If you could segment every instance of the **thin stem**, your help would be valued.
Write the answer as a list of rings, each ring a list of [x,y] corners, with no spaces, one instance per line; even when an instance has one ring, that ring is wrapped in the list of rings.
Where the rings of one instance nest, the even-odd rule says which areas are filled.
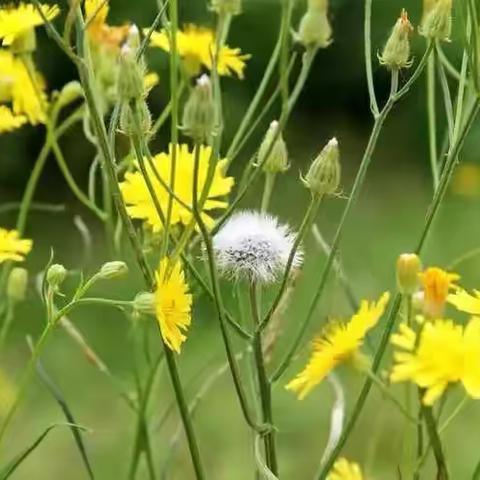
[[[372,0],[365,0],[364,27],[364,38],[365,60],[367,83],[370,101],[370,108],[374,117],[379,116],[379,108],[377,102],[373,78],[372,61],[371,32]]]

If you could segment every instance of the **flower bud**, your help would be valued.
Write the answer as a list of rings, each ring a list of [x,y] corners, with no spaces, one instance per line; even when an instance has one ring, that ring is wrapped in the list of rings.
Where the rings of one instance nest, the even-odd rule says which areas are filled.
[[[278,133],[279,124],[278,121],[272,121],[260,146],[258,153],[258,164],[261,165],[263,170],[268,173],[280,173],[284,172],[289,168],[287,147],[281,132]]]
[[[414,30],[408,18],[407,11],[403,9],[399,18],[394,26],[381,55],[379,58],[380,63],[391,70],[398,70],[404,68],[409,67],[411,63],[410,58],[410,46],[409,35]]]
[[[142,292],[137,294],[133,302],[133,309],[135,313],[140,314],[151,315],[155,315],[156,311],[155,299],[155,295],[150,292]]]
[[[241,12],[242,3],[241,0],[212,0],[211,5],[211,10],[215,12],[219,15],[239,15]]]
[[[80,83],[77,81],[71,81],[64,85],[64,86],[60,92],[57,101],[57,105],[59,109],[61,109],[69,105],[75,101],[83,96],[83,90]]]
[[[215,108],[213,100],[212,89],[210,79],[205,73],[197,80],[197,84],[192,91],[185,105],[183,115],[183,128],[185,135],[189,136],[198,141],[202,141],[207,139],[213,134],[215,123]]]
[[[332,30],[328,17],[328,4],[327,0],[310,0],[308,6],[307,10],[300,22],[299,29],[295,36],[296,41],[297,41],[307,48],[325,48],[329,46],[331,42]]]
[[[28,281],[28,272],[26,269],[19,267],[14,267],[11,271],[8,278],[7,289],[7,297],[14,303],[18,303],[24,301],[25,299]]]
[[[49,286],[55,290],[63,283],[67,276],[68,272],[63,265],[57,264],[52,264],[48,269],[46,275],[46,279]]]
[[[448,41],[451,33],[452,23],[452,0],[436,0],[435,2],[431,1],[426,1],[424,4],[424,12],[421,25],[419,30],[422,35],[428,38],[436,40],[444,40]]]
[[[419,275],[422,270],[422,266],[420,258],[415,254],[401,254],[398,258],[396,268],[397,284],[400,292],[405,295],[412,295],[419,290],[420,283],[420,279]]]
[[[337,138],[332,138],[312,163],[306,177],[302,179],[305,186],[315,195],[335,194],[340,184],[341,175],[340,156]]]
[[[128,267],[125,262],[119,261],[112,261],[104,264],[101,268],[98,274],[99,277],[106,280],[114,279],[126,275],[128,272]]]

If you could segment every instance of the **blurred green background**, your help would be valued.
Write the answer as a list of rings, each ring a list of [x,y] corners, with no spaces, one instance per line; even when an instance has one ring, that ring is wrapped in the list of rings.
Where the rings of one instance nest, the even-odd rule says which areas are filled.
[[[425,82],[423,76],[403,101],[395,107],[382,134],[361,198],[346,229],[339,256],[358,297],[377,298],[382,291],[394,288],[394,263],[398,254],[413,249],[417,241],[432,191],[429,169],[425,105]],[[342,150],[343,190],[347,196],[372,126],[365,79],[363,53],[363,2],[332,0],[330,8],[335,40],[329,48],[320,52],[285,134],[290,153],[291,169],[278,180],[270,211],[297,228],[309,198],[298,177],[327,140],[336,135]],[[61,213],[31,213],[27,234],[36,244],[26,264],[32,275],[28,301],[20,306],[8,347],[2,356],[3,394],[6,399],[30,354],[24,337],[38,334],[44,322],[43,308],[34,287],[34,276],[44,268],[53,247],[56,261],[91,275],[108,258],[99,223],[75,201],[51,157],[37,191],[36,200],[66,206]],[[84,438],[97,479],[126,478],[132,450],[135,418],[118,394],[118,387],[86,361],[76,344],[60,328],[43,355],[43,364],[61,388],[78,422],[92,429]],[[321,386],[301,403],[282,386],[302,366],[308,352],[306,347],[274,391],[282,479],[313,478],[327,438],[332,395],[327,384]],[[253,477],[251,438],[242,420],[228,372],[213,385],[196,410],[195,423],[210,479],[237,480]],[[280,0],[244,0],[244,14],[234,20],[228,43],[252,54],[243,81],[227,78],[222,83],[225,92],[226,142],[232,136],[260,80],[278,33]],[[395,480],[405,444],[405,422],[386,399],[374,392],[343,454],[364,466],[367,479]],[[102,308],[86,307],[70,316],[125,390],[134,392],[134,359],[137,355],[130,323],[122,313]],[[479,245],[480,232],[478,190],[472,196],[448,195],[434,226],[424,258],[424,263],[446,266],[456,258]],[[213,308],[196,287],[194,323],[178,363],[188,396],[192,398],[210,375],[224,364],[224,354]],[[28,128],[0,138],[0,203],[19,200],[44,137],[44,128]],[[68,429],[54,431],[14,475],[20,480],[79,480],[87,477]],[[42,385],[35,379],[9,434],[8,446],[0,453],[3,461],[31,442],[48,424],[64,420],[58,406]],[[479,458],[478,447],[480,410],[472,401],[444,435],[454,480],[469,479]],[[402,7],[407,8],[413,25],[419,25],[422,1],[374,1],[373,28],[374,72],[379,101],[384,101],[389,89],[389,75],[374,61]],[[306,244],[306,260],[295,299],[284,317],[284,332],[275,351],[280,352],[303,318],[325,258],[311,240]],[[52,89],[57,89],[76,76],[73,68],[41,31],[36,61]],[[78,126],[60,141],[71,169],[79,184],[86,187],[88,171],[94,153]],[[147,27],[157,13],[155,0],[111,0],[110,25],[131,21]],[[155,117],[168,102],[167,56],[158,50],[147,53],[149,66],[160,74],[160,84],[152,93],[148,102]],[[312,329],[313,333],[328,317],[351,314],[337,281],[332,277]],[[95,294],[130,300],[143,286],[133,261],[132,266],[128,280],[113,281],[99,286]],[[158,477],[179,421],[175,409],[162,429],[151,429]],[[171,406],[172,394],[166,371],[162,371],[150,405],[152,427]],[[214,20],[203,1],[179,0],[181,22],[213,25]],[[326,239],[331,238],[346,198],[338,198],[325,202],[317,222]],[[165,478],[177,480],[194,478],[183,436]],[[275,106],[231,169],[236,176],[256,149],[269,122],[279,115]],[[458,268],[465,286],[479,288],[478,256]],[[478,163],[480,128],[473,128],[462,155],[462,161]],[[339,374],[347,389],[347,405],[353,406],[361,379],[343,370]],[[88,227],[94,243],[85,256],[82,238],[73,221],[79,215]],[[156,325],[146,320],[137,328],[147,330],[152,353],[160,350]],[[458,32],[444,49],[456,65],[461,55]],[[241,207],[259,207],[262,184],[252,189]],[[415,58],[421,57],[425,40],[415,34],[412,40]],[[16,213],[1,213],[0,226],[13,227]],[[168,142],[168,131],[161,131],[154,150],[162,149]],[[446,408],[453,409],[462,392],[453,393]],[[296,25],[305,5],[299,0],[295,13]],[[229,285],[224,285],[233,311],[235,304]],[[78,277],[73,276],[65,289],[68,293]],[[143,466],[137,478],[147,478]],[[424,478],[434,478],[428,466]],[[439,118],[445,116],[439,102]]]

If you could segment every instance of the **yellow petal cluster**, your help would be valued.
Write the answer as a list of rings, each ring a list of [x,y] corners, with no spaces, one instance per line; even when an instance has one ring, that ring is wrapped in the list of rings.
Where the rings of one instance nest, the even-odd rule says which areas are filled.
[[[442,319],[425,322],[417,340],[417,333],[404,323],[400,325],[399,333],[392,335],[391,342],[401,349],[394,354],[395,363],[391,375],[391,382],[411,381],[425,390],[422,402],[430,407],[444,392],[449,385],[461,382],[469,395],[474,398],[480,398],[480,318],[474,316],[465,327],[455,324],[452,320]]]
[[[170,223],[187,225],[192,221],[193,215],[191,210],[192,204],[194,153],[189,151],[188,145],[182,144],[176,146],[176,175],[173,190],[178,199],[174,199]],[[125,173],[125,178],[120,187],[124,199],[127,205],[127,211],[132,218],[144,220],[156,232],[162,231],[163,226],[145,181],[140,171]],[[170,197],[167,188],[170,184],[173,148],[171,144],[168,153],[161,153],[153,157],[154,171],[145,159],[145,164],[148,175],[153,186],[162,211],[166,215]],[[230,193],[234,182],[233,178],[224,176],[226,160],[220,160],[216,166],[211,185],[203,207],[202,214],[203,219],[208,226],[213,226],[213,218],[204,212],[216,209],[222,209],[227,207],[227,202],[218,199]],[[201,145],[199,155],[199,166],[198,191],[202,192],[206,181],[212,152],[211,147]],[[157,175],[162,181],[157,180]]]
[[[3,133],[12,131],[19,128],[26,123],[27,120],[25,116],[21,115],[15,115],[8,107],[4,106],[0,106],[0,134]]]
[[[189,292],[182,268],[178,261],[173,266],[168,259],[163,259],[156,274],[157,288],[155,294],[155,302],[156,316],[159,323],[162,337],[167,346],[172,350],[178,353],[181,351],[181,346],[186,339],[185,332],[191,324],[191,316],[192,296]]]
[[[364,480],[360,467],[356,462],[350,462],[344,458],[339,458],[335,463],[332,469],[328,475],[326,480]]]
[[[179,55],[183,60],[185,69],[189,75],[194,76],[198,75],[201,71],[202,67],[212,70],[213,66],[213,61],[216,54],[216,40],[214,32],[210,29],[190,24],[183,30],[178,30],[176,36],[176,47]],[[251,55],[241,54],[240,48],[231,48],[227,46],[222,46],[218,54],[217,70],[219,75],[228,76],[235,74],[241,79],[244,77],[245,61],[249,59]],[[168,32],[163,30],[159,32],[153,32],[150,42],[150,46],[160,48],[168,52],[170,51],[170,41]]]
[[[424,270],[420,275],[420,279],[423,287],[424,297],[424,314],[429,318],[440,318],[443,314],[444,309],[449,292],[454,285],[453,282],[459,280],[460,276],[454,273],[448,272],[437,267],[431,267]]]
[[[368,331],[375,326],[384,312],[389,299],[389,295],[386,291],[377,302],[362,301],[359,311],[353,315],[348,323],[332,322],[328,325],[322,335],[313,341],[313,352],[307,366],[285,387],[297,394],[299,399],[302,399],[334,369],[340,364],[351,360],[358,352]]]
[[[44,20],[34,5],[30,3],[21,3],[17,6],[8,5],[0,9],[0,37],[4,46],[8,46],[12,44],[16,38],[26,33],[30,30],[36,27],[44,24]],[[40,7],[44,16],[50,21],[56,17],[60,12],[58,6],[54,5],[41,4]]]
[[[7,230],[0,227],[0,263],[9,260],[20,262],[24,260],[26,255],[30,252],[33,244],[32,240],[28,239],[21,239],[18,232],[15,230]]]

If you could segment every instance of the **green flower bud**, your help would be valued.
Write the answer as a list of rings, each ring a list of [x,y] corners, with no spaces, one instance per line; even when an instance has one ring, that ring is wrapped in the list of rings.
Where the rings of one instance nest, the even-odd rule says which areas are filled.
[[[28,280],[28,272],[26,269],[19,267],[14,267],[11,271],[8,278],[7,289],[7,297],[14,303],[18,303],[24,301],[26,295]]]
[[[119,261],[112,261],[104,264],[99,271],[98,276],[103,279],[108,280],[113,279],[124,276],[128,273],[128,267],[125,262]]]
[[[182,127],[184,131],[185,135],[189,136],[198,141],[203,141],[208,139],[214,132],[215,120],[215,110],[210,79],[205,73],[197,80],[197,84],[192,91],[185,105],[183,115],[183,123]]]
[[[59,286],[63,283],[67,276],[68,272],[63,265],[57,264],[52,264],[48,269],[46,275],[47,284],[48,283],[52,289],[57,290]]]
[[[296,40],[307,48],[327,48],[331,43],[332,29],[328,17],[328,4],[327,0],[310,0],[307,11],[301,19],[298,32],[294,35]]]
[[[424,12],[422,22],[419,31],[424,36],[431,39],[448,41],[451,33],[452,25],[452,0],[436,0],[434,4],[433,0],[424,3]]]
[[[258,164],[262,166],[263,170],[268,173],[279,173],[284,172],[289,169],[287,147],[282,135],[277,133],[279,125],[278,121],[273,121],[267,131],[258,151]],[[272,143],[277,135],[277,137],[272,148]]]
[[[332,195],[336,193],[340,184],[341,176],[340,156],[337,138],[332,138],[322,150],[312,163],[306,177],[302,180],[306,187],[315,195]]]
[[[378,60],[390,70],[397,70],[411,66],[410,53],[410,46],[409,35],[414,30],[408,18],[407,11],[403,9],[400,16],[392,30],[391,34],[386,43],[382,53]]]
[[[83,96],[83,90],[80,83],[77,81],[71,81],[64,85],[64,86],[60,92],[57,99],[57,108],[61,109],[67,106]]]
[[[156,315],[155,295],[150,292],[142,292],[137,294],[133,302],[133,309],[135,313],[139,314],[152,315]]]
[[[237,15],[241,14],[242,4],[241,0],[212,0],[211,5],[211,10],[215,12],[219,15]]]
[[[396,268],[397,283],[399,291],[403,294],[408,295],[412,295],[419,290],[420,283],[420,279],[419,275],[422,270],[422,266],[420,258],[415,254],[403,254],[398,257]]]

